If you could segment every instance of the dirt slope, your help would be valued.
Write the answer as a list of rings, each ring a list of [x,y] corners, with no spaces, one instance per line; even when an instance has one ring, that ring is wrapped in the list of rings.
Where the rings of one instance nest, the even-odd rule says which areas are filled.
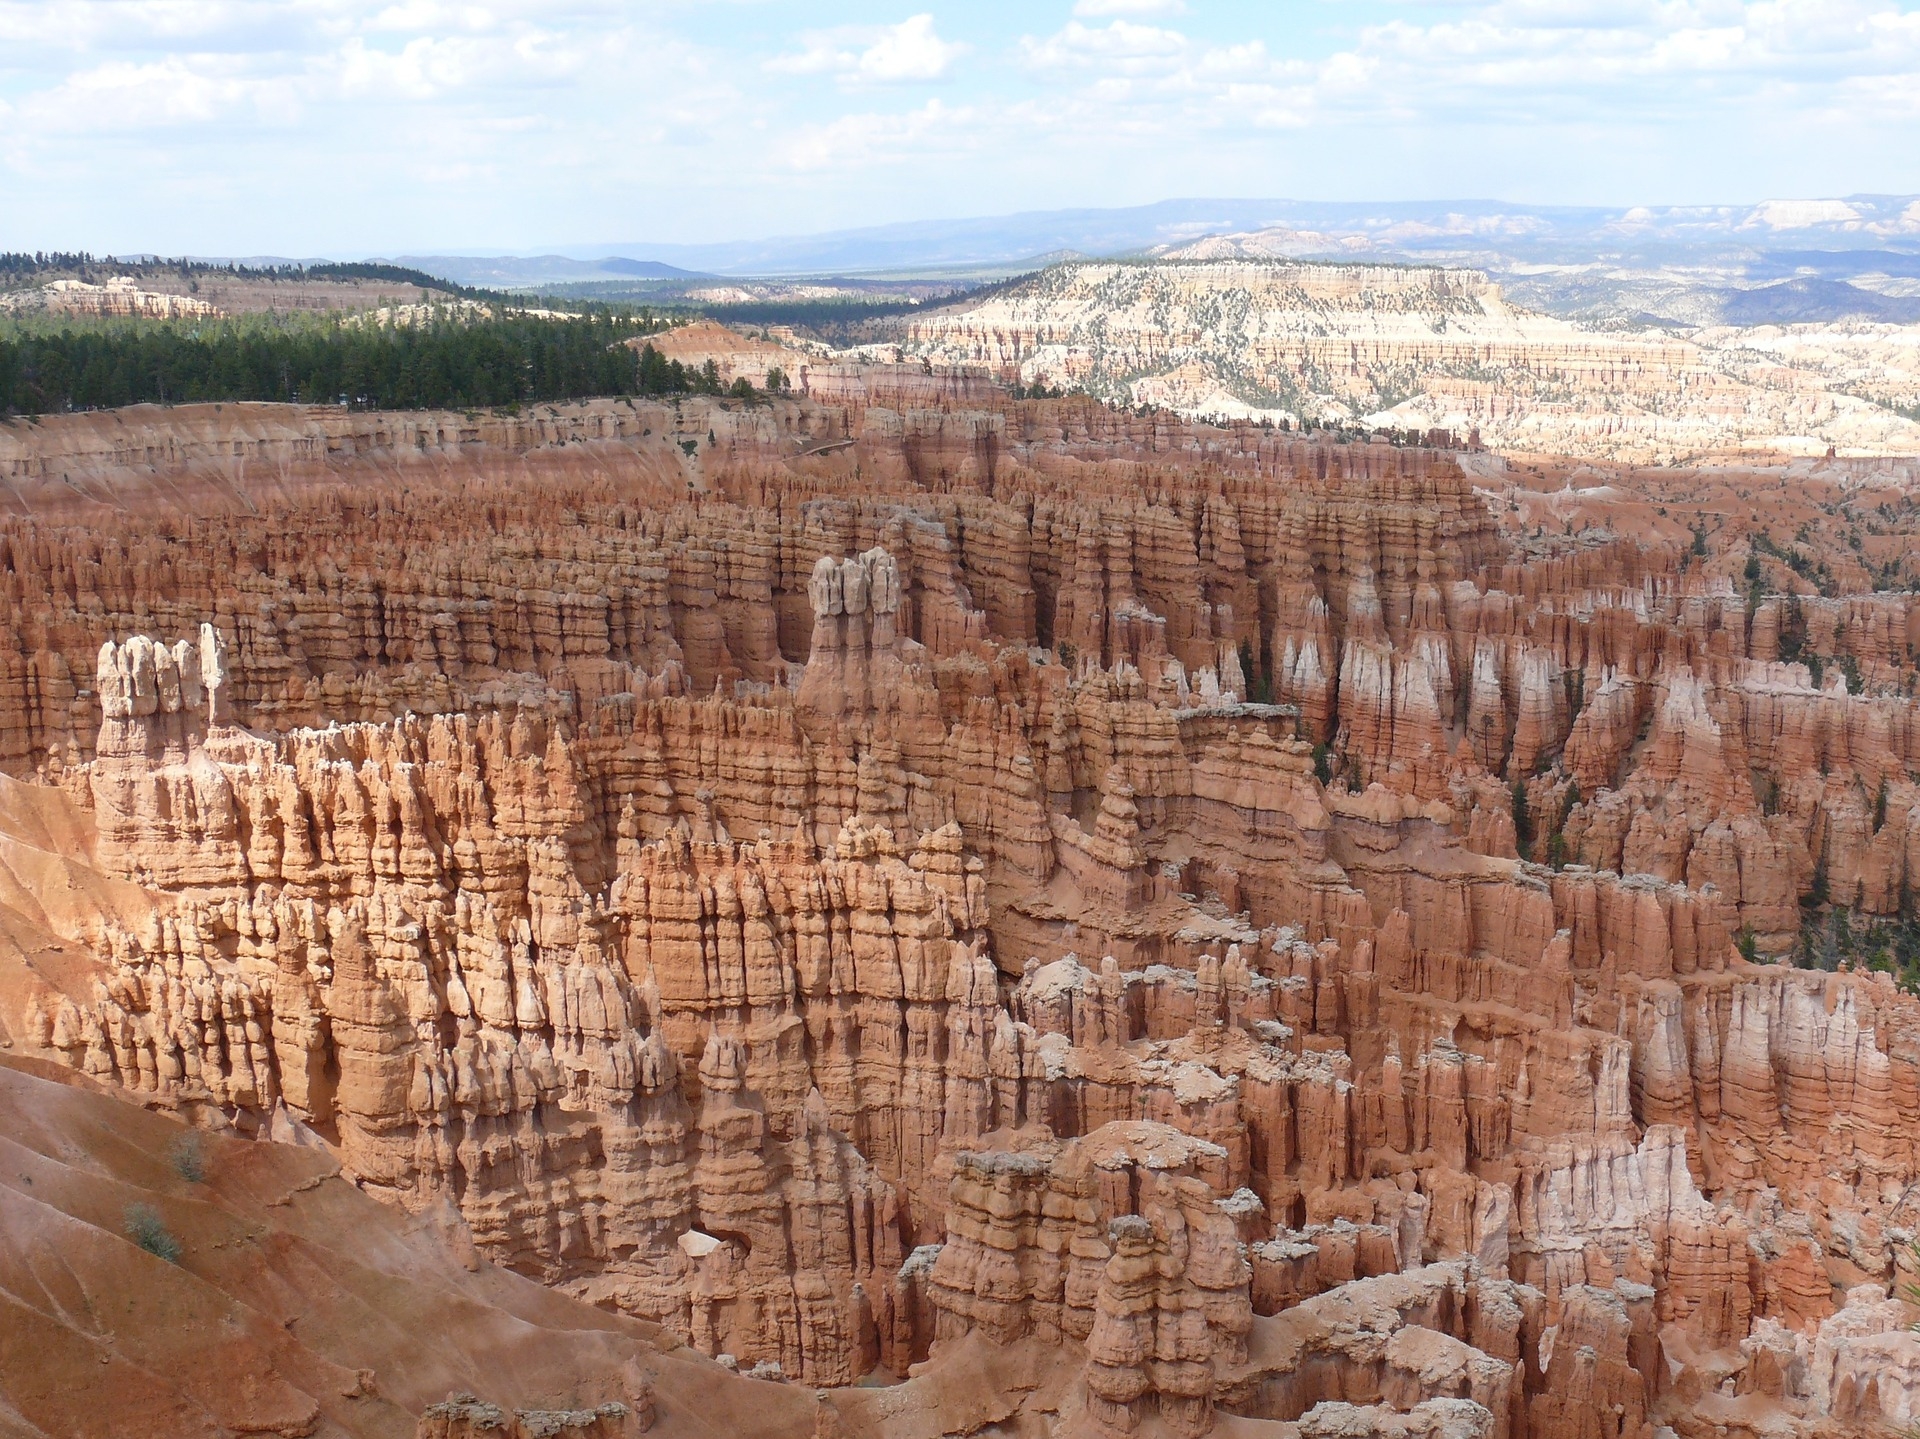
[[[202,1134],[204,1182],[191,1182],[170,1156],[186,1131],[178,1122],[93,1090],[87,1081],[26,1060],[0,1055],[0,1435],[53,1439],[179,1439],[240,1434],[412,1437],[420,1410],[461,1390],[510,1406],[565,1409],[633,1399],[650,1384],[657,1391],[657,1435],[811,1434],[814,1402],[809,1391],[733,1378],[685,1349],[664,1353],[656,1329],[569,1300],[480,1260],[435,1226],[376,1203],[346,1181],[323,1149]],[[177,1264],[144,1251],[126,1235],[129,1206],[149,1205],[182,1248]]]

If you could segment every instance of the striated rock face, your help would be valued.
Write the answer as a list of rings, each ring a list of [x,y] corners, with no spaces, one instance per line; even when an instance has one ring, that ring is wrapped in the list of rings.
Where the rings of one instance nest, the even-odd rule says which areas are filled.
[[[1804,908],[1901,919],[1910,887],[1917,734],[1895,674],[1902,596],[1843,626],[1799,615],[1864,681],[1816,689],[1743,596],[1653,544],[1520,547],[1446,453],[1330,445],[1057,402],[1015,405],[876,370],[822,402],[557,407],[471,441],[428,439],[439,418],[177,412],[138,452],[176,467],[186,519],[157,510],[113,419],[57,417],[13,444],[24,494],[50,465],[141,503],[8,522],[0,756],[31,783],[0,776],[0,894],[16,936],[0,955],[0,1023],[16,1047],[212,1125],[327,1147],[365,1194],[452,1227],[480,1254],[766,1382],[811,1385],[816,1433],[941,1433],[1045,1422],[1064,1434],[1197,1436],[1260,1420],[1298,1435],[1691,1436],[1763,1409],[1781,1434],[1911,1415],[1920,1384],[1904,1299],[1920,1174],[1920,1004],[1881,973],[1753,962],[1796,945]],[[454,1399],[415,1412],[423,1434],[641,1432],[633,1385],[617,1413]],[[249,494],[235,457],[276,467],[257,512],[210,497]]]
[[[1114,403],[1163,406],[1188,415],[1344,422],[1423,433],[1441,429],[1503,449],[1645,463],[1706,452],[1752,449],[1813,456],[1836,444],[1851,453],[1906,457],[1920,449],[1920,425],[1861,396],[1911,390],[1910,369],[1890,328],[1853,325],[1700,330],[1685,338],[1659,329],[1602,332],[1515,305],[1478,272],[1437,267],[1304,263],[1211,254],[1206,242],[1158,262],[1079,261],[1052,266],[963,309],[941,308],[910,320],[901,352],[947,370],[1084,390]]]
[[[131,277],[115,276],[98,285],[75,279],[58,279],[37,289],[13,292],[0,298],[0,312],[17,314],[38,312],[59,315],[93,317],[135,317],[169,319],[213,316],[222,313],[218,305],[187,295],[140,289],[139,282]]]
[[[635,349],[650,346],[667,359],[677,361],[691,371],[701,370],[711,361],[720,380],[727,385],[742,377],[757,387],[765,388],[769,370],[784,373],[793,385],[804,385],[811,358],[807,352],[764,340],[753,340],[713,321],[701,320],[628,343]]]

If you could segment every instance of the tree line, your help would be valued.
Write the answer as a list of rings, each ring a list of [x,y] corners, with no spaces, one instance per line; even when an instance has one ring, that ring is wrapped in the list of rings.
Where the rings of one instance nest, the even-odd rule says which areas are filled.
[[[561,319],[496,314],[479,320],[438,319],[412,325],[329,322],[282,325],[235,321],[66,328],[57,332],[0,334],[0,413],[31,415],[149,403],[256,401],[338,404],[367,409],[476,408],[602,396],[724,392],[713,365],[691,370],[647,345],[637,347],[623,342],[664,327],[664,321],[600,315]]]
[[[89,252],[0,252],[0,283],[9,284],[34,277],[44,271],[66,271],[83,269],[97,263]]]
[[[281,263],[262,265],[151,256],[128,260],[82,252],[5,252],[0,252],[0,279],[12,283],[33,280],[45,274],[81,274],[124,275],[137,278],[176,274],[183,277],[220,275],[237,279],[287,281],[338,279],[361,279],[402,283],[470,298],[492,298],[500,293],[465,286],[415,268],[370,262]]]
[[[698,313],[733,328],[785,325],[842,346],[890,337],[900,330],[898,322],[914,315],[965,302],[971,302],[1000,287],[986,286],[969,289],[957,286],[945,293],[918,299],[907,296],[866,295],[823,299],[779,299],[702,303],[695,307]]]

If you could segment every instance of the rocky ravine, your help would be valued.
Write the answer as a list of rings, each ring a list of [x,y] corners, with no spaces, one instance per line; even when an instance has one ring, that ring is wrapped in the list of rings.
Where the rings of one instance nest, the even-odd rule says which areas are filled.
[[[1748,962],[1793,945],[1803,897],[1899,918],[1920,853],[1910,594],[1798,604],[1803,652],[1849,657],[1862,692],[1779,659],[1783,599],[1746,600],[1661,543],[1515,544],[1447,453],[1311,444],[1255,428],[1208,429],[1071,402],[1014,405],[950,379],[879,370],[817,376],[809,401],[556,406],[511,421],[225,407],[64,418],[10,430],[0,749],[6,763],[0,1017],[12,1047],[206,1124],[325,1145],[366,1194],[457,1228],[489,1259],[747,1371],[819,1390],[813,1432],[1550,1436],[1828,1432],[1915,1417],[1920,1357],[1904,1295],[1920,1165],[1920,1004],[1882,976]],[[695,1433],[679,1370],[626,1386],[621,1423]],[[484,1428],[470,1412],[419,1411],[422,1434]]]
[[[1641,463],[1670,463],[1704,455],[1785,454],[1911,455],[1920,449],[1920,423],[1913,418],[1915,328],[1858,324],[1705,330],[1691,336],[1656,330],[1590,329],[1510,304],[1495,285],[1475,271],[1432,267],[1225,259],[1170,259],[1150,262],[1088,262],[1053,266],[969,308],[917,316],[902,350],[937,365],[1092,393],[1110,401],[1167,407],[1194,416],[1302,419],[1422,432],[1443,427],[1498,449]]]

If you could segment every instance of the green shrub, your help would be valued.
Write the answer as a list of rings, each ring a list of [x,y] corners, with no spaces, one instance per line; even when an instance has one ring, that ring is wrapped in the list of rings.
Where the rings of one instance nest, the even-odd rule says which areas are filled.
[[[126,1209],[124,1219],[126,1235],[141,1249],[169,1263],[178,1263],[183,1250],[181,1243],[166,1227],[162,1216],[151,1205],[133,1204]]]
[[[198,1134],[191,1131],[176,1138],[170,1146],[168,1152],[169,1163],[179,1177],[191,1183],[204,1183],[206,1178],[205,1157],[201,1140]]]

